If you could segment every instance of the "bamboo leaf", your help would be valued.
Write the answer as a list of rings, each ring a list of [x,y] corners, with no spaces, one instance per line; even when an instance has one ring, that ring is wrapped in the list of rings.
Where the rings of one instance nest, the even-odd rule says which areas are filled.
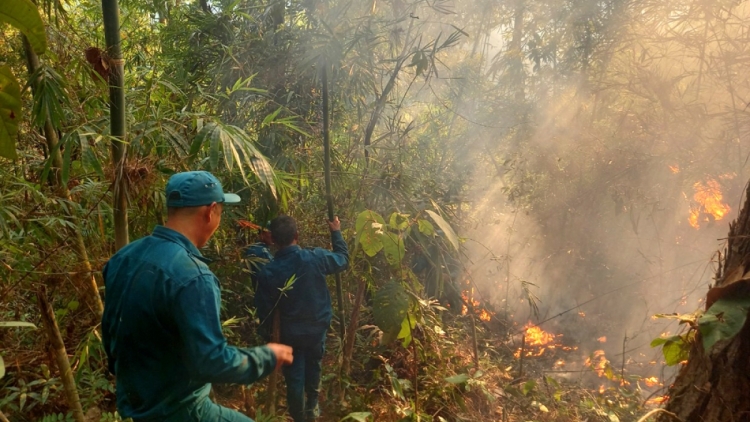
[[[43,54],[47,47],[47,43],[44,24],[39,13],[37,6],[29,0],[3,0],[3,6],[0,10],[0,22],[6,22],[20,30],[28,39],[34,51],[38,54]]]
[[[0,327],[21,327],[38,328],[32,323],[20,321],[0,321]]]
[[[18,123],[21,111],[21,91],[18,83],[9,66],[0,66],[0,156],[10,159],[16,159],[15,139],[18,131]]]
[[[4,361],[1,355],[0,356],[0,379],[2,379],[4,377],[5,373],[5,368]]]
[[[444,233],[446,237],[454,248],[458,251],[459,249],[459,242],[458,237],[449,224],[440,216],[436,213],[430,210],[424,210],[433,220]]]

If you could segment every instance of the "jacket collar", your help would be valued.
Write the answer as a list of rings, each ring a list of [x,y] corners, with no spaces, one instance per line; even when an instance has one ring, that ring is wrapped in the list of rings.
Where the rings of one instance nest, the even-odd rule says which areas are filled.
[[[203,256],[195,245],[187,238],[182,234],[174,230],[158,224],[154,229],[152,236],[162,239],[170,241],[179,245],[185,249],[190,255],[205,263],[209,263],[213,261]]]
[[[292,245],[285,247],[282,249],[278,250],[274,256],[274,258],[278,258],[295,252],[301,249],[299,245]]]

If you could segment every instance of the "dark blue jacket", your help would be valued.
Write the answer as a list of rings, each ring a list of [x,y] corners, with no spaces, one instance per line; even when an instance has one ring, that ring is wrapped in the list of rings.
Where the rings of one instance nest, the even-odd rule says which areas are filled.
[[[116,376],[117,407],[123,418],[162,420],[183,406],[191,406],[208,396],[212,382],[249,384],[271,373],[276,363],[275,356],[267,346],[246,349],[229,346],[222,332],[220,321],[220,293],[218,280],[206,265],[208,261],[188,239],[178,232],[158,225],[152,235],[129,244],[112,257],[103,270],[106,298],[102,322],[103,342],[110,372]]]
[[[276,308],[280,309],[281,329],[281,342],[293,346],[306,339],[318,339],[328,330],[332,317],[331,299],[326,282],[326,275],[333,274],[342,271],[348,266],[349,260],[348,249],[340,231],[331,232],[333,251],[321,248],[303,249],[296,245],[285,247],[276,253],[273,260],[263,267],[258,274],[258,287],[255,298],[255,302],[261,322],[261,331],[272,323],[271,313]],[[280,291],[294,275],[295,280],[290,290],[286,291],[282,298]]]
[[[244,251],[244,256],[247,262],[250,272],[250,277],[253,291],[257,291],[257,277],[261,268],[274,259],[266,243],[261,242],[257,242],[247,247]]]

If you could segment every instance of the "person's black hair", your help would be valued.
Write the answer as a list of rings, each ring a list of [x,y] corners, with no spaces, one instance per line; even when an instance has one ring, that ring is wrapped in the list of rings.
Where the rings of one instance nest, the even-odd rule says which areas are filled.
[[[279,248],[282,248],[291,245],[295,239],[298,230],[296,220],[289,216],[283,215],[276,218],[271,222],[270,227],[271,235],[274,242]]]

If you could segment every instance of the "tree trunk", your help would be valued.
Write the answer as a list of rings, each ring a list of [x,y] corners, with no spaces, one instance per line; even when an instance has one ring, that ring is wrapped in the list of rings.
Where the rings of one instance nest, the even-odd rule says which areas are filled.
[[[126,124],[125,111],[124,82],[124,62],[122,58],[118,0],[102,0],[102,6],[107,53],[110,63],[109,83],[110,89],[110,130],[112,138],[112,162],[115,169],[114,176],[113,202],[115,237],[115,246],[118,251],[129,242],[128,228],[127,195],[126,160],[125,128]]]
[[[719,341],[707,353],[703,347],[699,332],[696,336],[696,340],[691,347],[688,363],[681,369],[673,385],[668,392],[669,399],[665,407],[666,410],[675,414],[684,422],[695,421],[750,421],[750,338],[750,327],[746,322],[743,328],[735,337]],[[746,195],[746,201],[737,219],[731,223],[726,250],[716,275],[716,287],[710,290],[707,299],[715,295],[716,289],[724,290],[724,294],[737,296],[750,294],[750,275],[746,275],[750,267],[750,187]],[[662,414],[658,420],[664,422],[671,422],[673,417]],[[736,276],[738,271],[743,273],[739,280]]]
[[[84,290],[87,294],[84,302],[89,303],[96,314],[100,317],[103,312],[103,306],[99,292],[98,284],[94,275],[92,266],[90,262],[81,230],[76,226],[72,229],[74,240],[74,248],[85,270],[85,277],[89,280]],[[43,128],[45,138],[50,156],[51,164],[51,178],[54,185],[59,191],[60,196],[71,202],[70,192],[62,179],[62,172],[63,160],[59,145],[59,137],[48,116]],[[23,44],[26,55],[29,74],[33,76],[40,67],[40,62],[38,57],[31,47],[27,38],[23,36]],[[67,217],[74,218],[74,216],[68,213]],[[66,212],[71,211],[67,207]]]

